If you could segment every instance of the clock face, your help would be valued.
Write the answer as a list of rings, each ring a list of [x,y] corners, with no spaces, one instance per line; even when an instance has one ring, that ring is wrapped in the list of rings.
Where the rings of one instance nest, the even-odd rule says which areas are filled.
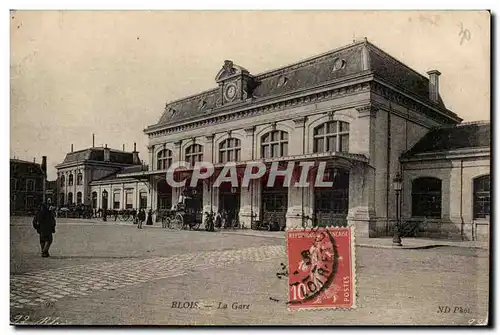
[[[236,88],[234,84],[230,84],[226,89],[226,97],[228,100],[232,100],[235,97],[236,93]]]

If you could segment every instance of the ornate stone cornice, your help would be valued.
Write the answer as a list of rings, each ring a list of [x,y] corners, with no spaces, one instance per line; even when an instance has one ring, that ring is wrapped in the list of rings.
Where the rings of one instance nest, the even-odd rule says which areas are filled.
[[[182,140],[178,140],[180,141],[175,141],[174,143],[174,147],[180,147],[182,143]]]
[[[254,107],[249,106],[247,109],[235,111],[236,112],[220,115],[215,115],[211,116],[207,115],[207,118],[180,125],[167,127],[167,128],[155,131],[151,131],[148,135],[149,138],[159,137],[175,133],[183,132],[203,127],[259,115],[268,114],[268,113],[278,111],[318,102],[368,91],[371,89],[371,82],[365,82],[339,88],[325,90],[325,91],[310,93],[312,94],[297,97],[293,97],[285,101],[280,101],[260,106]]]
[[[439,123],[450,124],[450,120],[453,116],[446,117],[448,116],[442,115],[446,112],[439,112],[435,109],[426,106],[423,102],[419,102],[415,99],[409,97],[409,96],[400,93],[378,82],[375,81],[371,83],[371,91],[376,94],[380,95],[389,100],[407,108],[415,112],[423,114]],[[459,119],[456,115],[455,117]]]
[[[205,138],[207,142],[211,142],[213,140],[214,136],[214,134],[209,134],[211,135],[205,135]]]

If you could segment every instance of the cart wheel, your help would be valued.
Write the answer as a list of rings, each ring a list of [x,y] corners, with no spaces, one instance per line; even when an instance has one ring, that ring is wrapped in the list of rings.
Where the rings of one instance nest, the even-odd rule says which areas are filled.
[[[184,219],[182,215],[178,213],[172,221],[172,225],[174,229],[181,230],[183,229],[184,223]]]

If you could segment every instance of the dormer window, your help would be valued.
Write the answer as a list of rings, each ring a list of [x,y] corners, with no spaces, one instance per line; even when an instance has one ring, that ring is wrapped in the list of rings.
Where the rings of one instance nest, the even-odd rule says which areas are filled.
[[[333,65],[333,71],[336,71],[345,68],[346,64],[346,61],[343,59],[336,58]]]
[[[282,75],[278,79],[277,87],[281,87],[286,85],[288,81],[288,78],[287,77]]]

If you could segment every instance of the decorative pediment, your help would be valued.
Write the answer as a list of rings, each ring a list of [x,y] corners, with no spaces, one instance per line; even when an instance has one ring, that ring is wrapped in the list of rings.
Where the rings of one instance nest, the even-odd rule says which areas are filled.
[[[248,70],[244,68],[233,63],[233,61],[229,60],[225,60],[223,65],[216,76],[215,79],[216,82],[219,82],[225,79],[230,78],[236,75],[245,74],[249,74]]]

